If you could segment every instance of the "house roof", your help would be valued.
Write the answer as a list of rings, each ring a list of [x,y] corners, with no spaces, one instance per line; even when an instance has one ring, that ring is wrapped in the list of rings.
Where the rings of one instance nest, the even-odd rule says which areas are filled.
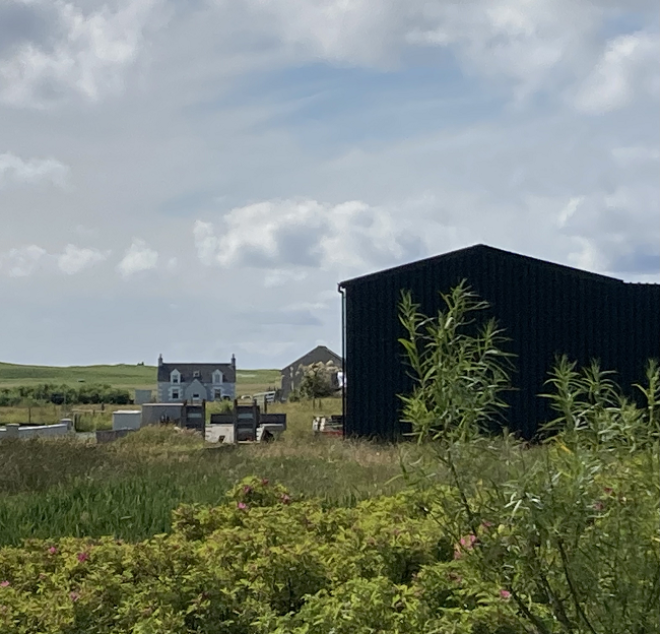
[[[478,244],[472,246],[380,271],[344,281],[339,283],[340,289],[377,278],[420,269],[432,264],[439,264],[456,259],[469,258],[485,254],[492,257],[513,260],[517,260],[521,263],[549,268],[567,275],[576,276],[614,284],[624,284],[623,280],[604,275],[590,272],[568,266],[550,262],[529,256],[514,253],[486,245]]]
[[[236,369],[229,363],[183,363],[171,362],[159,364],[158,369],[157,382],[169,382],[172,370],[178,370],[181,375],[181,381],[187,383],[197,378],[203,383],[212,383],[212,375],[215,370],[220,370],[223,375],[223,382],[228,383],[236,383]],[[194,372],[199,372],[199,377],[194,376]]]
[[[312,363],[332,361],[341,368],[343,365],[343,361],[342,357],[323,345],[319,345],[282,369],[281,372],[287,371],[292,367],[296,368],[300,365],[308,365]]]

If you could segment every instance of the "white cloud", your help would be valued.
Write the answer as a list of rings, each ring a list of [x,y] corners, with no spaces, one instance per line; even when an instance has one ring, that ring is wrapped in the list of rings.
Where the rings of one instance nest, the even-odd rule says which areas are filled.
[[[31,275],[38,267],[42,258],[46,255],[46,251],[37,245],[32,244],[24,247],[10,249],[4,256],[0,257],[0,269],[4,269],[9,277],[25,277]]]
[[[6,104],[39,107],[64,99],[71,93],[78,94],[90,101],[96,101],[106,94],[115,93],[122,87],[122,76],[125,68],[134,62],[142,39],[142,33],[157,0],[125,0],[114,11],[105,4],[95,11],[86,14],[73,3],[60,0],[56,2],[35,0],[25,3],[36,11],[56,11],[56,16],[48,15],[54,31],[60,36],[52,47],[43,46],[41,42],[24,41],[8,59],[0,60],[0,97]]]
[[[568,255],[568,260],[571,265],[584,270],[591,271],[602,271],[606,265],[606,261],[604,260],[600,251],[593,241],[583,237],[575,237],[574,240],[577,246],[577,250],[572,250]]]
[[[649,267],[654,267],[653,253],[658,254],[657,246],[660,242],[660,225],[657,221],[657,190],[642,185],[618,187],[606,192],[596,192],[572,198],[560,213],[560,235],[568,237],[575,246],[568,251],[568,260],[576,266],[598,272],[626,272],[649,273]]]
[[[576,106],[581,110],[590,113],[603,113],[624,107],[641,94],[649,94],[656,97],[660,94],[660,68],[657,63],[660,58],[660,38],[657,33],[641,32],[622,35],[614,38],[610,41],[593,71],[586,79],[575,99]]]
[[[397,223],[391,212],[370,206],[360,201],[351,201],[337,205],[324,204],[310,199],[292,200],[268,201],[234,209],[224,216],[219,237],[212,224],[200,221],[195,222],[193,233],[199,259],[206,265],[215,264],[226,267],[245,265],[267,268],[277,267],[266,278],[266,285],[277,285],[283,278],[282,267],[295,267],[360,269],[374,264],[393,263],[409,257],[419,250],[420,240]]]
[[[516,98],[521,99],[536,91],[553,89],[557,81],[564,81],[579,69],[579,63],[587,52],[598,21],[596,11],[591,3],[572,0],[541,0],[534,2],[523,0],[479,0],[467,3],[446,2],[424,5],[424,21],[405,36],[411,44],[446,47],[454,52],[463,65],[475,72],[489,77],[510,80],[514,84]]]
[[[41,181],[48,181],[60,187],[64,187],[69,173],[69,167],[52,158],[40,159],[35,158],[24,160],[14,154],[7,152],[0,155],[0,188],[7,183],[32,184]]]
[[[131,245],[118,265],[117,269],[122,276],[126,278],[138,272],[155,269],[157,265],[159,256],[157,252],[148,247],[145,241],[138,238],[134,238]]]
[[[100,262],[104,261],[109,256],[110,251],[103,252],[93,248],[81,248],[69,243],[61,253],[48,253],[46,249],[36,244],[10,249],[5,253],[0,255],[0,270],[10,277],[26,277],[31,275],[39,269],[50,270],[56,267],[62,272],[68,275],[73,275]]]
[[[564,227],[569,219],[573,216],[584,199],[584,196],[577,196],[570,199],[568,203],[560,212],[558,218],[558,227]]]
[[[454,56],[468,72],[512,85],[515,100],[521,101],[538,92],[553,95],[584,80],[590,73],[600,53],[600,28],[609,15],[610,7],[583,0],[472,0],[466,2],[428,2],[424,0],[394,0],[378,3],[377,11],[372,0],[329,0],[321,2],[306,0],[275,0],[265,3],[260,0],[248,0],[241,5],[242,10],[229,12],[229,3],[218,0],[219,16],[241,25],[255,37],[267,38],[270,44],[268,54],[284,49],[293,64],[321,59],[335,64],[384,69],[400,68],[408,50],[418,49],[444,49]],[[638,7],[642,13],[652,13],[655,7],[649,2]],[[639,43],[644,50],[646,43]]]
[[[243,368],[284,364],[321,339],[338,346],[341,314],[336,284],[342,279],[479,242],[638,280],[658,269],[658,139],[652,73],[643,45],[613,48],[620,35],[654,34],[658,0],[602,0],[446,0],[349,0],[224,0],[154,5],[149,18],[119,28],[118,15],[129,10],[128,0],[74,0],[32,0],[20,3],[21,11],[49,11],[52,19],[14,39],[0,0],[0,67],[11,74],[0,75],[0,151],[22,159],[4,163],[0,193],[0,290],[8,308],[0,312],[0,330],[15,333],[2,354],[21,362],[70,363],[155,358],[163,345],[165,356],[196,359],[228,358],[235,344]],[[214,314],[214,333],[184,330],[173,341],[165,315],[173,302],[199,314]],[[115,255],[76,275],[61,272],[68,245]],[[608,109],[576,110],[576,99],[588,82]],[[76,187],[56,189],[68,176],[57,166],[35,168],[34,158],[69,162]],[[630,67],[621,81],[623,99],[610,97],[602,85],[617,82],[617,65]],[[127,284],[123,279],[150,269],[149,284]],[[129,314],[112,299],[119,293],[137,309]],[[108,336],[99,341],[89,323],[101,324]],[[44,305],[53,324],[42,328]],[[517,99],[522,108],[516,113],[506,106]],[[597,75],[606,57],[611,71]],[[45,110],[15,106],[61,106]],[[72,337],[86,345],[70,347]],[[48,185],[17,187],[18,182]]]
[[[229,74],[270,65],[301,64],[323,60],[332,64],[384,69],[400,68],[410,49],[445,49],[451,53],[467,71],[511,85],[518,101],[540,91],[552,96],[588,80],[576,101],[580,108],[590,112],[615,107],[630,97],[630,80],[624,76],[641,60],[648,68],[658,35],[648,32],[614,38],[594,71],[601,49],[600,29],[612,12],[612,6],[581,0],[479,0],[429,3],[425,0],[390,0],[374,5],[374,0],[244,0],[237,2],[218,0],[210,4],[196,4],[186,10],[167,0],[119,0],[86,13],[71,2],[35,0],[29,6],[56,12],[49,20],[60,27],[54,44],[49,47],[38,41],[27,40],[0,64],[0,76],[5,82],[0,95],[7,104],[41,106],[65,99],[73,92],[92,102],[120,91],[128,68],[135,63],[142,49],[155,43],[180,44],[158,32],[173,14],[188,38],[208,26],[203,35],[217,34],[214,47],[205,49],[203,55],[217,55],[212,67],[228,69]],[[645,17],[658,12],[652,2],[640,2],[633,8]],[[641,79],[655,90],[658,75]],[[208,66],[199,57],[193,61],[203,74]]]
[[[96,249],[90,248],[80,248],[72,244],[68,244],[65,248],[62,254],[57,257],[57,264],[60,270],[68,275],[72,275],[103,261],[108,257],[109,252],[104,253]]]

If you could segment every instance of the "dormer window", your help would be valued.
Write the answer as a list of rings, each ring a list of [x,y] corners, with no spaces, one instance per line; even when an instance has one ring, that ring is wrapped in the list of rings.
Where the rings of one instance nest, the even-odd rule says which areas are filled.
[[[216,370],[213,372],[212,379],[214,384],[218,384],[222,383],[223,377],[222,373],[220,370]]]
[[[179,371],[177,370],[173,370],[170,375],[170,382],[174,384],[179,384],[181,381],[181,376]]]

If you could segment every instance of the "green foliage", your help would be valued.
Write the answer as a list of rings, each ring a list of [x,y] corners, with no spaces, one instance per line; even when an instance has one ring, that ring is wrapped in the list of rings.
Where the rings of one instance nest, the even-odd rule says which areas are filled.
[[[326,364],[318,362],[306,366],[302,366],[303,377],[300,383],[299,390],[300,395],[313,400],[330,396],[338,390],[333,384],[332,376],[339,370],[331,361]]]
[[[595,365],[583,370],[561,359],[550,376],[548,397],[557,413],[546,438],[531,446],[508,435],[497,437],[480,433],[500,409],[499,392],[506,387],[506,358],[497,353],[497,337],[483,337],[458,310],[460,347],[446,341],[445,356],[437,355],[424,384],[407,402],[417,434],[430,442],[395,449],[382,445],[311,439],[208,450],[196,435],[152,427],[112,445],[96,446],[70,442],[0,442],[0,540],[12,545],[0,549],[0,631],[4,634],[123,634],[132,633],[231,634],[655,634],[660,632],[660,503],[658,421],[659,365],[650,363],[645,384],[637,387],[645,402],[643,408],[623,398],[610,375]],[[411,332],[429,335],[416,364],[421,369],[443,339],[430,322]],[[432,381],[465,382],[443,396]],[[466,385],[485,385],[489,395],[475,398]],[[396,481],[398,456],[406,477]],[[297,403],[301,423],[310,412]],[[400,490],[404,479],[415,486]],[[458,374],[452,362],[463,364]]]
[[[134,542],[171,529],[171,511],[181,504],[214,504],[223,499],[227,490],[240,480],[256,471],[273,481],[280,481],[295,494],[320,497],[331,504],[352,505],[369,496],[399,491],[405,483],[393,479],[399,472],[396,447],[381,447],[367,442],[343,442],[337,439],[313,438],[309,429],[312,408],[296,404],[292,424],[299,415],[306,423],[306,437],[300,429],[290,439],[264,445],[208,446],[195,433],[170,427],[150,426],[113,443],[100,445],[69,438],[0,441],[0,545],[17,545],[25,538],[76,535],[94,537],[112,534]]]
[[[660,437],[660,371],[657,361],[653,360],[648,363],[646,374],[647,385],[635,385],[647,403],[643,411],[623,396],[619,387],[612,379],[614,372],[602,370],[597,362],[592,362],[590,366],[581,370],[576,369],[576,364],[563,355],[558,359],[546,384],[554,389],[543,396],[549,399],[558,417],[541,427],[544,433],[562,432],[566,441],[572,444],[576,441],[594,448],[606,448],[611,445],[627,445],[633,451],[638,445],[651,443]]]
[[[68,404],[106,404],[125,405],[132,402],[128,390],[113,387],[109,385],[93,384],[86,384],[76,387],[65,384],[58,385],[50,384],[38,384],[34,385],[21,385],[10,388],[0,388],[0,407],[15,406],[23,404],[52,403],[57,405]]]
[[[162,632],[251,634],[280,633],[396,633],[439,632],[523,634],[515,609],[493,585],[478,579],[463,562],[450,560],[451,552],[427,495],[413,492],[365,501],[350,509],[329,507],[317,500],[297,500],[280,486],[252,477],[238,484],[218,507],[186,506],[176,510],[172,533],[133,544],[112,538],[66,538],[58,540],[31,540],[19,548],[0,548],[0,631],[7,634]]]
[[[72,512],[86,516],[71,537],[26,540],[21,546],[0,548],[0,632],[11,634],[162,632],[260,634],[416,633],[511,634],[590,632],[575,605],[579,605],[596,632],[657,632],[658,546],[658,483],[648,475],[658,469],[657,453],[610,449],[608,461],[588,461],[559,438],[527,450],[507,436],[454,445],[453,461],[461,475],[460,486],[444,484],[420,486],[391,495],[371,497],[345,507],[336,501],[295,494],[269,477],[246,477],[211,501],[180,505],[165,526],[152,513],[162,499],[154,489],[138,489],[142,480],[116,482],[86,507],[83,488],[51,493],[57,508],[79,505]],[[113,450],[152,462],[156,456],[170,473],[169,488],[178,486],[172,460],[182,458],[188,470],[202,457],[184,445],[163,434],[150,440],[114,445]],[[94,539],[86,537],[111,516],[128,531]],[[122,498],[136,495],[135,517],[123,516]],[[145,540],[134,540],[149,520],[159,534]],[[358,455],[385,449],[362,444]],[[264,467],[253,452],[248,468]],[[298,457],[299,470],[306,474],[314,471]],[[34,521],[55,525],[43,511]],[[350,448],[349,443],[330,443],[326,447]],[[472,515],[465,514],[462,495],[467,499]],[[206,490],[213,481],[207,478],[197,490]],[[10,513],[0,517],[0,525],[12,518]],[[349,453],[339,463],[344,471]]]
[[[509,356],[499,348],[505,340],[493,319],[477,329],[473,314],[486,309],[489,305],[480,299],[462,282],[448,294],[442,296],[447,308],[433,318],[422,315],[408,292],[404,292],[400,306],[400,320],[408,336],[399,340],[405,351],[415,383],[413,394],[401,396],[404,406],[404,419],[414,423],[415,433],[419,439],[458,438],[467,439],[485,430],[505,406],[500,396],[510,385],[508,370],[510,366]]]
[[[419,438],[430,439],[435,458],[450,476],[451,486],[436,497],[439,523],[456,544],[455,557],[483,582],[497,586],[532,630],[541,634],[568,633],[660,632],[657,615],[660,608],[660,506],[658,420],[660,373],[657,362],[648,365],[646,386],[636,386],[647,401],[643,409],[622,396],[611,374],[594,363],[582,370],[562,356],[549,376],[547,397],[558,416],[543,428],[543,446],[531,447],[507,435],[499,442],[482,435],[483,425],[501,405],[497,393],[507,385],[494,325],[488,326],[474,337],[461,332],[470,311],[484,307],[462,284],[444,299],[449,309],[433,320],[420,316],[408,295],[401,304],[401,316],[410,337],[402,341],[418,382],[414,393],[404,399],[406,413]],[[481,394],[471,394],[472,384]]]

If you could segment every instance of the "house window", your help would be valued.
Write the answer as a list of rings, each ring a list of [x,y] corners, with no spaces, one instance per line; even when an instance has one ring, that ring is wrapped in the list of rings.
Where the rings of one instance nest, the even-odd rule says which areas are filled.
[[[222,398],[222,390],[220,389],[214,389],[213,396],[214,400],[221,400]]]
[[[171,383],[175,384],[179,384],[180,382],[180,374],[177,370],[173,370],[171,373],[170,379]]]
[[[193,395],[193,399],[200,399],[200,397],[199,393],[194,393]]]
[[[180,397],[180,393],[178,389],[173,389],[171,392],[171,400],[178,400]]]
[[[223,378],[222,374],[219,370],[215,370],[213,374],[213,382],[214,384],[218,384],[222,383],[222,378]]]

